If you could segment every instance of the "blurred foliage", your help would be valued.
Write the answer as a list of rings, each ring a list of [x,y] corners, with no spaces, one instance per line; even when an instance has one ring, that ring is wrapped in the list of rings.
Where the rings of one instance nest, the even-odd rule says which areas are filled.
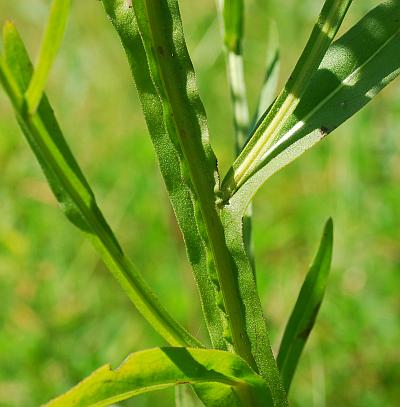
[[[400,188],[400,93],[397,80],[368,106],[314,149],[271,179],[255,198],[255,239],[259,289],[262,296],[275,350],[317,244],[321,227],[329,215],[335,220],[335,238],[333,268],[321,313],[294,380],[291,398],[292,406],[388,406],[400,401],[400,356],[398,345],[400,336],[398,287],[400,283]],[[6,98],[0,92],[0,209],[0,406],[36,406],[71,386],[106,361],[116,365],[130,352],[163,344],[136,312],[83,237],[68,223],[54,201],[39,168],[19,131]],[[51,76],[48,92],[66,136],[90,181],[101,205],[127,251],[166,304],[194,334],[205,335],[196,292],[181,240],[157,167],[136,94],[122,50],[99,2],[75,1],[67,35]],[[182,0],[181,7],[189,46],[209,119],[212,143],[220,160],[220,168],[224,173],[233,158],[233,137],[224,64],[213,0],[197,2]],[[253,108],[263,76],[267,23],[269,17],[277,20],[281,39],[282,81],[286,78],[301,51],[322,3],[314,0],[247,0],[246,5],[247,22],[244,49],[250,101]],[[0,22],[11,16],[27,42],[32,56],[36,53],[49,2],[43,0],[19,1],[0,0]],[[125,402],[127,406],[173,406],[173,391],[162,391]],[[345,23],[347,27],[379,2],[368,0],[354,4]]]

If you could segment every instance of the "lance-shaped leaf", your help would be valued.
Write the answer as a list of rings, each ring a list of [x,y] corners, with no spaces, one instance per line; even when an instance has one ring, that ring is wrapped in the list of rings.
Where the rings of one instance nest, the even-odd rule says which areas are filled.
[[[300,357],[310,333],[314,326],[325,292],[331,264],[333,241],[333,223],[330,218],[326,223],[318,251],[311,267],[301,288],[299,295],[285,329],[277,359],[278,366],[280,370],[286,391],[288,391]]]
[[[319,18],[303,51],[297,63],[284,88],[270,109],[256,127],[249,141],[232,166],[222,184],[223,197],[227,200],[252,176],[258,171],[263,162],[263,157],[271,145],[278,137],[287,120],[296,108],[304,93],[310,80],[317,69],[337,32],[350,5],[353,0],[326,0],[320,14]]]
[[[216,176],[215,158],[210,163],[210,155],[198,150],[209,151],[207,132],[199,134],[199,128],[204,130],[204,115],[193,80],[193,71],[184,42],[179,12],[175,0],[150,2],[135,1],[130,9],[128,2],[120,0],[103,0],[105,8],[122,40],[142,103],[147,123],[158,157],[161,169],[186,245],[202,298],[203,308],[214,347],[229,348],[232,340],[236,352],[267,380],[275,399],[285,399],[285,394],[269,343],[260,301],[249,261],[243,269],[239,270],[233,253],[229,251],[210,187],[215,185],[210,176],[210,171]],[[244,279],[248,283],[240,287],[239,281]],[[227,309],[232,330],[227,325]],[[241,227],[231,231],[237,234],[241,232]],[[192,149],[192,153],[184,152],[187,148]],[[203,183],[199,190],[198,182]]]
[[[280,57],[278,27],[273,19],[269,24],[268,31],[266,63],[266,67],[264,79],[261,89],[256,109],[251,128],[254,127],[262,116],[272,104],[276,95],[279,77],[280,67]]]
[[[123,41],[142,101],[149,129],[158,154],[162,172],[187,244],[190,259],[194,264],[194,268],[207,320],[214,346],[224,349],[234,346],[242,357],[250,363],[254,364],[244,329],[243,316],[230,255],[225,244],[224,236],[215,201],[214,191],[216,187],[217,170],[215,157],[209,144],[204,110],[197,92],[193,69],[185,44],[178,6],[175,0],[167,1],[163,0],[151,1],[139,0],[132,3],[132,9],[128,8],[125,1],[107,0],[103,2]],[[181,201],[182,196],[189,199]]]
[[[235,132],[235,148],[236,154],[239,154],[247,139],[249,124],[249,112],[244,71],[242,46],[244,26],[244,0],[222,0],[218,2],[218,9],[220,16],[226,55],[226,61],[228,81],[230,91]]]
[[[38,61],[32,79],[26,92],[26,98],[29,112],[31,113],[35,112],[40,102],[47,79],[50,70],[63,38],[69,12],[71,0],[54,0],[51,6],[50,15],[40,48]]]
[[[107,266],[139,311],[164,339],[173,346],[199,346],[199,342],[194,338],[179,324],[172,317],[164,308],[133,265],[125,255],[97,205],[94,195],[71,152],[63,136],[47,98],[43,94],[37,112],[31,114],[26,110],[26,101],[23,96],[31,80],[33,72],[32,65],[24,45],[13,24],[6,23],[3,30],[4,53],[0,61],[0,80],[14,105],[18,121],[30,146],[43,170],[46,177],[57,199],[69,220],[80,229],[88,234]]]
[[[225,49],[226,59],[227,76],[231,99],[233,121],[235,133],[235,154],[238,155],[245,144],[247,140],[250,123],[244,68],[242,43],[244,31],[244,0],[219,0],[217,4],[219,17]],[[256,280],[254,252],[252,240],[252,206],[249,205],[243,219],[243,236],[248,256],[251,262],[254,273],[254,277]]]
[[[104,7],[114,27],[119,35],[127,56],[139,95],[152,141],[156,152],[162,174],[178,223],[183,235],[189,260],[192,265],[201,300],[204,315],[213,346],[219,349],[226,349],[227,345],[224,339],[223,315],[219,307],[219,302],[223,300],[218,294],[216,285],[217,281],[212,253],[208,246],[207,235],[204,227],[200,219],[202,215],[192,184],[189,179],[189,172],[178,140],[170,135],[171,127],[171,114],[164,113],[166,107],[160,98],[158,91],[153,82],[147,58],[134,11],[125,0],[103,0]],[[195,91],[193,81],[193,71],[187,76],[191,81],[192,96]],[[178,58],[177,54],[172,55],[165,50],[165,56],[171,58]],[[204,124],[204,113],[200,113],[199,118]],[[201,142],[201,137],[196,142],[197,148]],[[188,131],[187,136],[193,137],[192,133]],[[204,168],[205,174],[209,173],[209,169]],[[180,82],[180,87],[187,87]],[[205,159],[203,164],[207,166]]]
[[[245,183],[234,196],[234,201],[240,201],[243,209],[260,186],[272,175],[314,145],[353,115],[372,99],[375,95],[400,74],[400,3],[396,0],[382,3],[371,11],[330,47],[319,68],[313,77],[297,108],[288,119],[278,138],[262,158],[259,171]]]
[[[113,369],[108,365],[101,367],[80,383],[65,394],[49,402],[45,407],[73,407],[106,406],[143,393],[167,388],[173,386],[190,383],[203,385],[212,382],[215,386],[232,388],[232,397],[228,404],[220,404],[217,390],[214,394],[210,394],[206,404],[213,407],[265,406],[271,398],[264,380],[253,372],[241,358],[229,352],[183,348],[156,348],[131,354],[117,369]]]

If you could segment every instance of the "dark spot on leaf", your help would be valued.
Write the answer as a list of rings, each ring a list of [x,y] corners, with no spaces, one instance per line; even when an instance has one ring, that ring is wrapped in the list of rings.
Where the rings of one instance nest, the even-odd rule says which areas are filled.
[[[323,126],[321,126],[320,129],[320,131],[323,137],[327,136],[330,132],[330,131],[327,127]]]

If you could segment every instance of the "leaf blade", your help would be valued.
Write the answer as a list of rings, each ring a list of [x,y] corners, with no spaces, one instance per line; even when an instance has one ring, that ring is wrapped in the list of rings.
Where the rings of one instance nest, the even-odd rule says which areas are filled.
[[[277,361],[286,391],[288,392],[300,357],[307,340],[316,320],[325,292],[331,264],[333,244],[333,222],[330,218],[325,225],[319,248],[312,265],[309,270],[302,286],[298,297],[286,326],[278,354]]]
[[[385,1],[373,9],[331,46],[293,114],[288,119],[277,140],[266,154],[264,160],[264,166],[239,189],[232,199],[244,208],[267,179],[298,157],[351,117],[400,74],[400,31],[397,21],[400,17],[400,4],[396,1]],[[341,86],[346,77],[351,79],[350,86]]]
[[[264,165],[263,158],[268,149],[277,138],[282,128],[297,106],[309,83],[337,32],[353,0],[326,0],[308,41],[296,65],[285,86],[271,108],[259,122],[255,129],[249,141],[233,164],[222,184],[222,193],[226,201],[251,177]]]
[[[196,220],[199,214],[191,187],[187,182],[187,168],[182,164],[180,146],[168,133],[163,111],[163,105],[153,81],[135,14],[132,8],[127,7],[125,0],[102,0],[105,10],[122,42],[141,102],[146,121],[169,197],[185,242],[187,254],[193,269],[209,334],[214,347],[221,349],[226,349],[223,330],[221,316],[215,291],[215,285],[208,270],[210,261],[210,255],[207,250],[202,229],[198,227]]]
[[[87,234],[110,271],[120,284],[138,310],[160,335],[170,343],[177,346],[181,345],[202,346],[199,342],[188,333],[163,307],[155,295],[147,285],[143,278],[123,252],[121,247],[97,205],[94,195],[66,142],[46,96],[44,94],[36,113],[30,114],[21,106],[15,105],[16,115],[21,128],[44,173],[53,192],[68,218],[74,225]],[[13,24],[7,23],[3,29],[4,51],[2,63],[10,72],[15,74],[16,91],[21,99],[30,82],[33,72],[33,67],[23,43]],[[9,94],[12,100],[13,95]]]
[[[71,0],[54,0],[52,4],[48,21],[42,41],[39,53],[38,61],[36,69],[35,69],[28,88],[26,91],[26,98],[29,112],[34,113],[38,107],[43,94],[44,90],[50,70],[62,41],[66,27],[71,4]]]
[[[141,393],[187,383],[203,385],[208,382],[217,385],[230,386],[235,391],[235,398],[230,398],[230,404],[221,404],[218,398],[209,393],[208,406],[235,406],[248,405],[261,406],[270,396],[263,379],[255,374],[242,359],[228,352],[185,348],[157,348],[135,353],[129,356],[118,369],[112,370],[109,365],[103,366],[79,384],[63,395],[49,402],[45,407],[69,406],[67,407],[102,406],[121,401]]]

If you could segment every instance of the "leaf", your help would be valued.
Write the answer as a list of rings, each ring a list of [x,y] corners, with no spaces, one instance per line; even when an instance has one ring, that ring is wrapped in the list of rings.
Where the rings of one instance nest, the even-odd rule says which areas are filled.
[[[214,346],[220,349],[228,349],[233,343],[240,355],[251,364],[252,359],[241,319],[242,315],[240,299],[232,274],[232,262],[225,244],[223,229],[217,211],[214,192],[217,175],[216,160],[209,144],[204,110],[195,87],[193,68],[185,46],[178,6],[175,0],[168,1],[160,0],[150,2],[139,0],[132,3],[132,9],[127,8],[125,1],[107,0],[103,2],[123,41],[141,98],[149,130],[158,155],[162,172],[180,225],[183,232],[201,296],[207,324]],[[200,254],[204,256],[198,264]],[[149,67],[149,71],[145,71],[144,67]]]
[[[183,348],[157,348],[143,351],[132,354],[122,363],[120,367],[114,370],[108,365],[101,367],[80,383],[65,394],[49,402],[45,407],[67,407],[106,406],[146,392],[158,390],[173,386],[191,383],[196,384],[212,383],[220,387],[231,387],[234,392],[235,398],[230,399],[229,404],[221,404],[217,396],[217,390],[214,394],[210,393],[207,405],[215,407],[258,406],[265,406],[270,399],[270,395],[263,379],[254,373],[242,359],[229,352]]]
[[[243,34],[244,18],[244,0],[222,0],[222,13],[224,29],[224,43],[228,51],[232,52],[236,54],[241,54],[241,50]]]
[[[175,407],[203,407],[204,405],[198,398],[190,385],[180,385],[175,387]]]
[[[256,110],[251,128],[254,128],[258,121],[271,105],[273,103],[278,84],[280,67],[280,61],[279,40],[278,29],[275,21],[271,20],[268,29],[269,33],[268,34],[266,62],[266,67],[263,85],[262,86]]]
[[[61,44],[66,26],[71,2],[71,0],[54,0],[52,4],[49,18],[40,49],[38,62],[30,83],[26,93],[26,98],[29,112],[34,113],[39,105],[50,70]]]
[[[160,62],[153,59],[163,57],[158,50],[158,57],[151,53],[158,49],[158,44],[154,44],[151,33],[146,26],[146,15],[142,15],[143,36],[154,45],[147,43],[148,52],[147,56],[142,42],[135,13],[123,0],[103,0],[106,11],[118,33],[125,49],[142,104],[149,130],[158,158],[162,174],[181,229],[184,236],[189,258],[192,265],[202,300],[202,304],[207,324],[214,347],[223,349],[230,346],[230,332],[226,328],[226,311],[218,281],[221,271],[225,274],[220,285],[231,304],[229,315],[235,331],[235,349],[252,368],[259,371],[274,391],[273,397],[278,400],[285,399],[285,395],[276,364],[270,347],[261,306],[250,262],[244,253],[246,262],[241,258],[240,262],[236,262],[236,255],[226,240],[214,201],[211,206],[211,194],[208,190],[204,196],[209,201],[199,205],[199,191],[189,177],[190,171],[182,147],[175,130],[171,127],[171,104],[165,97],[165,88],[159,89],[160,85],[165,86],[158,78],[154,84],[153,74],[159,78]],[[188,68],[188,58],[186,48],[182,51],[184,43],[180,19],[175,0],[168,2],[153,2],[153,6],[159,6],[159,18],[165,20],[159,25],[163,35],[174,33],[175,46],[169,43],[162,46],[164,57],[181,63],[181,71],[186,72]],[[177,90],[188,89],[185,83],[177,82],[181,75],[168,75],[169,85]],[[186,133],[189,141],[196,137],[194,145],[198,146],[199,131]],[[207,229],[203,218],[204,205],[207,205]],[[140,8],[138,12],[143,13],[143,2],[136,2],[132,5]],[[239,229],[230,230],[241,237],[241,224]],[[190,70],[187,76],[193,79],[193,72],[190,64]],[[197,95],[192,84],[190,88],[193,95]],[[188,113],[187,117],[193,117],[193,111]],[[246,284],[240,285],[240,280],[246,280]],[[175,30],[170,28],[171,20]],[[200,136],[204,143],[205,135]],[[200,115],[201,123],[205,117]],[[194,118],[192,125],[199,119]],[[174,10],[167,9],[166,4]],[[219,313],[220,306],[224,311]],[[147,58],[152,58],[151,64]],[[206,179],[202,174],[201,179]]]
[[[213,346],[220,349],[226,349],[223,330],[222,316],[219,309],[215,283],[216,278],[208,268],[214,267],[212,253],[207,248],[204,227],[198,227],[197,220],[201,214],[194,195],[193,186],[188,181],[189,171],[182,157],[182,151],[177,140],[170,137],[166,120],[163,111],[165,107],[161,101],[151,76],[144,47],[141,39],[135,14],[132,8],[128,7],[124,0],[103,0],[104,7],[114,27],[119,35],[127,56],[139,95],[150,134],[157,156],[161,171],[178,223],[183,235],[189,260],[192,266],[200,295],[204,315]]]
[[[202,346],[184,328],[179,325],[163,307],[131,262],[124,254],[119,244],[97,205],[94,195],[71,152],[63,136],[46,96],[44,95],[36,113],[30,114],[24,109],[24,105],[14,104],[18,121],[30,146],[43,170],[51,188],[67,217],[74,225],[88,234],[103,260],[139,311],[153,327],[169,343],[176,346],[188,345],[193,346]],[[32,65],[24,45],[17,31],[12,23],[6,23],[3,30],[4,52],[0,67],[0,72],[7,74],[0,75],[3,85],[11,100],[24,100],[23,95],[29,85],[33,72]],[[7,86],[8,79],[12,80],[13,86]],[[10,71],[13,76],[9,77]]]
[[[278,366],[280,370],[286,391],[289,391],[290,385],[303,349],[314,325],[324,296],[331,264],[333,241],[333,223],[331,218],[326,223],[318,252],[302,286],[297,300],[287,324],[280,347],[277,359]]]
[[[239,154],[247,139],[249,124],[249,112],[244,71],[242,45],[243,37],[244,15],[244,4],[243,0],[221,0],[218,4],[218,11],[221,23],[223,34],[225,48],[228,83],[230,91],[233,116],[233,121],[235,132],[235,153]]]
[[[284,125],[299,103],[309,83],[337,32],[350,5],[353,0],[326,0],[309,39],[297,63],[284,88],[272,106],[260,120],[248,142],[230,169],[222,184],[222,195],[226,201],[251,177],[265,165],[264,157],[271,145],[275,141]]]
[[[241,204],[243,210],[260,186],[271,176],[322,139],[368,103],[376,94],[400,74],[400,3],[396,1],[388,1],[382,3],[371,11],[336,42],[332,44],[293,114],[289,117],[277,140],[265,154],[263,161],[264,166],[239,189],[232,200]]]

